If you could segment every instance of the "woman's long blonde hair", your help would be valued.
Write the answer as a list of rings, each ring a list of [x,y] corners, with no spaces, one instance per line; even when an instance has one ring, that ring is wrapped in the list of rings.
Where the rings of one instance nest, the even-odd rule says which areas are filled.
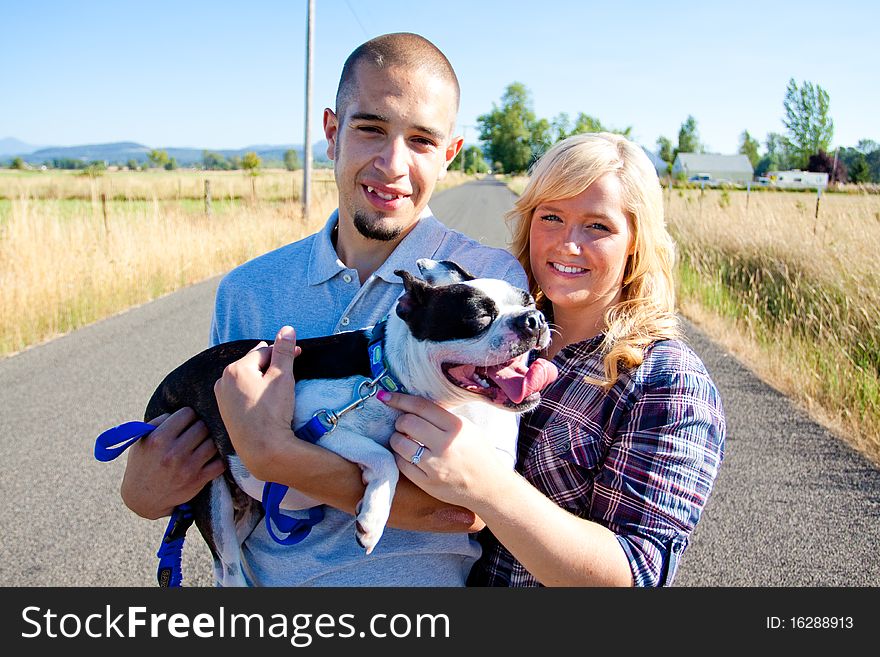
[[[511,226],[513,238],[511,249],[527,273],[531,290],[540,308],[552,318],[552,305],[536,284],[530,261],[530,227],[533,214],[538,205],[546,202],[571,198],[581,193],[600,177],[610,173],[616,175],[621,183],[625,213],[628,218],[634,241],[634,251],[628,258],[624,272],[621,300],[606,312],[603,344],[605,380],[601,384],[608,390],[617,380],[620,367],[636,367],[642,363],[645,348],[658,340],[680,338],[681,332],[676,315],[673,271],[675,256],[674,244],[665,227],[662,190],[654,167],[641,147],[619,135],[608,133],[587,133],[570,137],[556,144],[533,165],[526,188],[506,217]]]

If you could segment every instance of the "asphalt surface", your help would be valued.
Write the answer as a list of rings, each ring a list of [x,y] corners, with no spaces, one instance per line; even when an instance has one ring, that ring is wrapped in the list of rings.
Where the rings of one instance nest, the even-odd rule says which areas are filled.
[[[144,521],[127,511],[117,495],[125,460],[99,464],[92,456],[95,437],[105,429],[125,421],[140,419],[149,396],[167,372],[207,345],[215,278],[0,361],[0,493],[5,501],[0,510],[0,577],[7,586],[153,586],[156,561],[155,555],[166,521]],[[818,425],[688,323],[688,339],[707,366],[721,392],[728,423],[726,454],[715,488],[680,565],[677,586],[880,586],[880,560],[875,556],[880,537],[880,471]],[[443,221],[493,246],[506,246],[508,233],[500,218],[511,205],[514,197],[502,184],[490,179],[440,193],[430,206]],[[184,585],[211,585],[210,559],[197,531],[192,528],[184,553]]]

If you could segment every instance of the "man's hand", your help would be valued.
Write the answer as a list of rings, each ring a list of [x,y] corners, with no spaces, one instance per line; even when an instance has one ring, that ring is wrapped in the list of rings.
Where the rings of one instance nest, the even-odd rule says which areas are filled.
[[[273,448],[278,448],[279,441],[289,441],[292,437],[291,425],[295,400],[293,368],[293,360],[302,350],[296,346],[295,330],[286,325],[280,329],[271,348],[263,341],[241,359],[227,366],[214,388],[221,416],[237,454],[247,469],[258,479],[269,480],[264,467],[273,464]]]
[[[204,423],[196,418],[195,412],[189,408],[183,408],[171,415],[165,414],[149,422],[157,426],[149,435],[133,444],[128,450],[126,467],[120,491],[125,505],[139,516],[149,519],[156,519],[170,514],[175,506],[190,500],[209,482],[224,471],[225,465],[220,457]]]

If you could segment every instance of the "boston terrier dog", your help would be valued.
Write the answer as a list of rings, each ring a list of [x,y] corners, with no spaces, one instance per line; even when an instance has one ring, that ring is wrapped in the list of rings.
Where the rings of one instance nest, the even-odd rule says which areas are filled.
[[[404,291],[387,318],[374,327],[323,337],[297,340],[303,352],[294,360],[296,402],[292,427],[297,435],[320,445],[361,466],[366,490],[357,510],[356,539],[369,555],[380,539],[389,514],[399,472],[392,452],[387,447],[398,412],[374,398],[380,388],[427,397],[454,411],[455,406],[479,400],[518,414],[538,405],[541,390],[557,378],[556,367],[536,354],[550,343],[549,327],[529,293],[496,279],[477,279],[453,262],[422,259],[416,262],[424,280],[402,270],[394,272],[403,279]],[[219,413],[213,388],[226,366],[253,348],[258,340],[242,340],[218,345],[197,355],[170,373],[155,391],[145,412],[146,421],[190,405],[204,422],[229,468],[191,500],[192,517],[213,554],[216,580],[223,585],[246,585],[240,561],[240,545],[264,515],[269,487],[273,486],[276,508],[301,508],[303,496],[253,478],[237,457]],[[323,516],[316,506],[314,523]],[[185,532],[188,523],[171,534]]]

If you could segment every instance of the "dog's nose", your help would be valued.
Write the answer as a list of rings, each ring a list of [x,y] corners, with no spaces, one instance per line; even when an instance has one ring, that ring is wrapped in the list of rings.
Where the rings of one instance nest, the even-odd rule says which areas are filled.
[[[526,338],[531,338],[538,337],[542,332],[546,325],[546,321],[542,313],[536,310],[530,310],[517,318],[514,322],[514,328],[521,337]]]

